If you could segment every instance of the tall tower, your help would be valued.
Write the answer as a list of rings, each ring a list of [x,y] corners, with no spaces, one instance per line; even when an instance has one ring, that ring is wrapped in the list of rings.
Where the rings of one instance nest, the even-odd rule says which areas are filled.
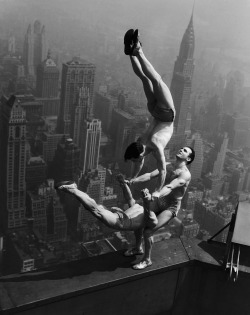
[[[227,133],[225,133],[224,136],[221,146],[220,150],[218,153],[217,158],[214,163],[213,171],[213,175],[217,176],[221,178],[222,177],[222,173],[225,160],[227,148],[228,146],[228,141],[229,141]]]
[[[61,100],[58,121],[57,129],[58,133],[70,134],[72,138],[74,135],[74,121],[76,108],[78,104],[79,96],[79,89],[83,87],[88,89],[89,95],[90,117],[85,117],[85,119],[91,118],[92,114],[93,102],[94,82],[95,72],[95,65],[92,64],[78,58],[73,58],[73,60],[64,64],[62,70],[61,95]]]
[[[54,177],[58,183],[59,180],[60,181],[64,180],[73,179],[79,168],[79,162],[80,150],[73,142],[71,138],[62,140],[62,142],[58,144],[57,149],[55,152],[54,161]]]
[[[191,139],[187,139],[187,144],[194,148],[195,152],[195,157],[194,161],[190,165],[190,171],[192,175],[192,180],[196,179],[201,178],[202,169],[203,165],[204,158],[203,157],[204,152],[203,147],[203,141],[199,133],[195,133],[192,137]]]
[[[170,89],[171,91],[176,110],[175,127],[175,135],[171,142],[173,147],[176,144],[177,148],[185,144],[185,133],[187,117],[188,113],[190,109],[190,99],[192,80],[194,69],[194,60],[193,58],[195,43],[193,24],[193,13],[192,13],[190,21],[182,39],[180,47],[179,54],[175,63],[174,68],[172,80]]]
[[[77,105],[75,109],[74,124],[73,123],[74,128],[74,132],[73,135],[74,141],[79,148],[81,146],[81,142],[82,128],[84,124],[84,121],[86,118],[91,116],[90,100],[89,95],[89,91],[87,87],[81,87],[79,90],[78,96],[78,100]]]
[[[37,20],[34,22],[33,29],[31,25],[31,23],[28,27],[27,34],[26,32],[24,43],[24,63],[27,76],[28,75],[35,76],[36,74],[36,69],[39,64],[46,58],[47,48],[45,32],[45,26],[41,26],[41,22]]]
[[[33,34],[31,24],[29,24],[27,31],[25,35],[24,44],[24,49],[23,54],[25,69],[26,74],[32,75],[32,77],[35,73],[34,72],[33,62],[34,56],[34,45]]]
[[[26,222],[25,216],[26,210],[25,197],[26,199],[26,186],[25,182],[26,162],[26,119],[25,112],[22,108],[14,95],[7,99],[3,96],[1,99],[1,122],[2,126],[0,142],[0,184],[1,190],[0,194],[1,210],[1,219],[5,230],[8,229],[25,226]]]
[[[92,119],[94,120],[90,121],[85,120],[84,123],[82,135],[81,149],[80,160],[80,168],[83,174],[86,170],[93,169],[97,169],[98,164],[99,160],[100,142],[101,138],[101,121],[97,119]]]
[[[49,49],[47,56],[47,57],[43,62],[38,65],[37,70],[36,92],[36,96],[46,98],[54,98],[58,96],[59,86],[58,87],[59,77],[59,70],[56,64],[55,63],[51,58],[51,53]]]

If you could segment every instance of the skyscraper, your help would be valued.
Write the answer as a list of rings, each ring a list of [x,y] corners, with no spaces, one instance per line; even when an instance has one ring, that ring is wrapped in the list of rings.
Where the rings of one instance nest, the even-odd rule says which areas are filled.
[[[7,99],[3,96],[0,101],[1,109],[1,125],[2,123],[0,146],[0,184],[1,190],[0,194],[1,210],[1,218],[4,228],[7,229],[25,226],[26,222],[25,216],[26,212],[26,206],[25,202],[26,194],[25,173],[26,169],[26,119],[25,112],[22,108],[14,95]]]
[[[190,165],[190,169],[192,176],[192,180],[196,179],[201,178],[201,174],[203,165],[203,159],[204,161],[203,154],[203,141],[199,133],[195,133],[192,137],[191,139],[187,139],[187,144],[194,148],[195,152],[195,157],[194,161]]]
[[[59,70],[57,66],[51,57],[51,53],[49,49],[47,56],[47,58],[45,59],[38,65],[37,70],[36,94],[36,96],[46,98],[50,98],[57,97],[58,95],[59,88],[58,84],[59,80]]]
[[[55,154],[53,164],[54,162],[54,175],[53,175],[57,182],[59,181],[73,179],[75,174],[77,173],[79,165],[79,161],[80,151],[78,147],[73,143],[72,139],[68,138],[70,139],[66,139],[62,140],[62,142],[58,144]]]
[[[224,137],[221,146],[221,147],[218,153],[217,158],[214,163],[213,171],[213,175],[221,178],[222,176],[223,168],[225,160],[227,148],[228,146],[228,136],[226,132],[224,135]]]
[[[76,104],[74,119],[74,131],[73,135],[74,141],[79,148],[81,144],[81,137],[83,129],[84,121],[86,118],[91,116],[90,100],[89,95],[89,91],[87,87],[81,87],[79,90],[78,97],[77,106]]]
[[[79,98],[79,90],[83,87],[88,89],[89,95],[90,117],[84,117],[84,119],[88,119],[92,117],[93,99],[94,82],[95,72],[95,65],[92,64],[78,58],[73,58],[73,60],[64,64],[62,70],[61,97],[60,107],[58,119],[58,123],[57,127],[58,133],[70,134],[72,138],[74,135],[74,127],[75,113]]]
[[[81,144],[80,163],[80,168],[82,173],[83,173],[87,170],[92,169],[96,169],[98,165],[99,159],[100,144],[101,136],[101,121],[97,119],[94,119],[90,121],[86,120],[84,122],[84,126],[83,126],[81,138],[82,138]]]
[[[192,80],[194,69],[194,60],[193,58],[195,43],[193,24],[193,13],[190,20],[190,21],[182,39],[180,47],[179,54],[175,63],[174,68],[172,80],[170,89],[171,91],[176,110],[176,116],[174,125],[176,130],[171,142],[171,146],[173,146],[174,150],[185,144],[185,133],[187,117],[190,107],[190,99]]]
[[[26,74],[27,75],[35,76],[36,74],[36,69],[39,64],[46,58],[47,48],[45,32],[45,26],[41,26],[41,22],[37,20],[34,23],[33,29],[31,24],[29,24],[26,34],[25,33],[24,46],[23,55]]]

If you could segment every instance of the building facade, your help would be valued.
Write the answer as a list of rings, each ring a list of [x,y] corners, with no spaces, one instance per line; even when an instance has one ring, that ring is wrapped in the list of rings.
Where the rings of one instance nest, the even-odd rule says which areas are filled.
[[[76,108],[78,104],[79,98],[79,90],[83,87],[88,89],[89,93],[89,105],[91,109],[91,113],[90,116],[92,116],[93,100],[94,85],[95,71],[95,65],[87,62],[78,58],[75,58],[71,61],[63,64],[62,72],[61,91],[61,99],[58,119],[58,123],[57,127],[58,133],[70,134],[72,138],[74,135],[74,121]],[[87,119],[92,117],[83,117]]]

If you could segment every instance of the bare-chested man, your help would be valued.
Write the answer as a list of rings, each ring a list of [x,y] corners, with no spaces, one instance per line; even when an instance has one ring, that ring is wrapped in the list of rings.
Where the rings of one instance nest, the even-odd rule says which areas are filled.
[[[141,44],[139,40],[138,30],[129,29],[124,36],[124,41],[125,47],[124,51],[126,55],[130,55],[132,67],[136,75],[141,79],[147,100],[147,106],[149,111],[152,116],[152,120],[146,132],[135,142],[129,145],[125,152],[124,157],[125,161],[130,160],[134,163],[134,168],[132,176],[134,180],[138,175],[142,168],[144,163],[144,157],[150,153],[153,154],[157,162],[157,167],[159,171],[159,179],[155,191],[159,192],[164,185],[166,174],[166,168],[164,150],[170,140],[173,133],[173,124],[175,116],[175,109],[172,97],[169,89],[152,65],[147,59],[143,53]]]
[[[189,147],[184,147],[176,154],[176,162],[174,166],[174,170],[169,171],[166,180],[166,184],[158,194],[153,197],[149,193],[147,189],[142,191],[143,203],[143,207],[134,201],[129,185],[140,182],[145,182],[150,180],[155,177],[159,176],[159,171],[156,170],[151,173],[147,173],[138,177],[133,181],[124,180],[122,175],[116,177],[120,183],[123,190],[124,197],[130,207],[125,211],[116,207],[111,208],[111,210],[106,209],[103,205],[98,205],[90,196],[78,189],[74,182],[69,181],[56,184],[55,188],[73,195],[80,201],[80,203],[98,219],[107,226],[116,230],[129,230],[134,231],[136,240],[136,247],[128,250],[123,254],[126,256],[131,256],[144,253],[142,246],[142,235],[144,235],[145,251],[143,260],[138,264],[133,266],[134,269],[143,269],[151,265],[151,250],[153,242],[152,236],[154,232],[164,225],[168,223],[171,219],[175,217],[180,207],[181,200],[191,179],[190,173],[186,166],[193,161],[195,154],[193,149]]]
[[[191,179],[191,175],[187,167],[195,158],[195,153],[193,149],[189,147],[182,147],[176,155],[176,160],[173,166],[167,162],[167,174],[164,187],[156,194],[154,196],[149,193],[148,189],[145,189],[141,192],[144,194],[143,201],[145,216],[149,220],[145,220],[145,227],[143,232],[145,247],[145,251],[144,256],[140,263],[133,266],[134,269],[143,269],[151,265],[152,265],[151,257],[151,253],[153,242],[153,233],[165,225],[176,216],[180,208],[182,199],[189,184]],[[159,176],[159,170],[155,170],[155,171],[141,175],[132,181],[133,184],[148,181],[158,176]],[[131,256],[142,252],[142,243],[137,238],[137,247],[130,250]],[[141,235],[143,234],[138,231],[136,235]],[[129,180],[125,182],[129,184]]]

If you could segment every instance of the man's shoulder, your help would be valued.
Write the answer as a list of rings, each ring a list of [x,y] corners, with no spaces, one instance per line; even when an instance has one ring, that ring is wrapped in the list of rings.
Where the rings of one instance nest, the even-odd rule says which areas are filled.
[[[184,179],[190,180],[191,178],[191,174],[188,168],[181,171],[181,172],[183,176],[184,177],[186,178]]]

